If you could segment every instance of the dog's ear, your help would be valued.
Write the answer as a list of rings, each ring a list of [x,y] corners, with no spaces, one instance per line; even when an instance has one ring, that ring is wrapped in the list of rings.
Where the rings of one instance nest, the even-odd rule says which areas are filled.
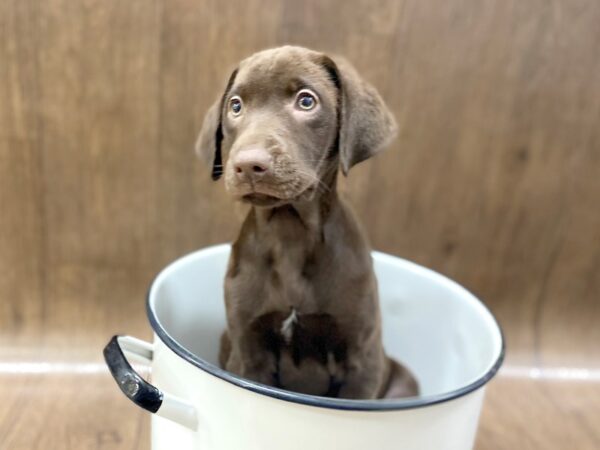
[[[342,58],[335,58],[335,61],[325,55],[324,64],[339,92],[338,133],[338,143],[341,170],[346,175],[351,167],[371,157],[381,151],[395,137],[397,130],[395,119],[375,88],[362,79],[352,65]]]
[[[203,124],[195,145],[195,151],[198,156],[209,164],[212,162],[212,179],[216,181],[220,178],[223,172],[223,164],[221,146],[223,137],[222,124],[222,112],[229,92],[237,74],[237,69],[232,72],[229,78],[227,85],[223,94],[208,110],[205,116]]]

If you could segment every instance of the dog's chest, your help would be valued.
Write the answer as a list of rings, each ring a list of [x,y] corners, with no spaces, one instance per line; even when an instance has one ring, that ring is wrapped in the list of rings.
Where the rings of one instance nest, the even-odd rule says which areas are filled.
[[[263,349],[273,354],[277,362],[274,382],[277,386],[292,390],[320,395],[335,396],[342,380],[346,357],[347,346],[334,317],[325,313],[302,314],[292,309],[285,311],[275,311],[259,316],[252,324],[252,334],[257,337]]]
[[[293,310],[298,314],[316,313],[322,310],[323,306],[319,300],[323,297],[321,284],[317,278],[318,270],[317,258],[303,246],[293,242],[282,242],[278,241],[267,247],[264,259],[266,263],[260,275],[264,281],[263,288],[266,302],[272,309],[288,309]],[[298,317],[292,315],[286,325],[287,330],[296,322]]]
[[[278,356],[285,352],[289,353],[297,366],[305,359],[312,359],[326,366],[345,359],[346,343],[338,324],[333,316],[323,313],[303,314],[292,308],[288,311],[276,311],[265,314],[257,318],[252,325],[254,332],[258,334],[264,347]]]

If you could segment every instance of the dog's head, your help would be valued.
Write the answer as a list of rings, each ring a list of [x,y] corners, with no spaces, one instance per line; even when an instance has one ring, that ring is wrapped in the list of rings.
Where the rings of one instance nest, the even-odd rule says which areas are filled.
[[[242,61],[239,66],[231,75],[223,94],[207,112],[196,146],[197,153],[212,164],[212,178],[218,180],[224,172],[227,190],[236,198],[261,206],[272,206],[296,200],[316,190],[330,179],[340,166],[345,175],[352,166],[376,154],[393,138],[396,128],[395,121],[376,90],[361,79],[354,69],[343,60],[334,60],[324,54],[299,47],[286,46],[259,52]],[[223,155],[228,155],[227,162],[223,163]]]

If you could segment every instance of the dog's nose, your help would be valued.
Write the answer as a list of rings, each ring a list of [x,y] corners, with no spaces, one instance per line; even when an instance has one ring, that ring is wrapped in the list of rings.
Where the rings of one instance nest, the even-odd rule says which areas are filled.
[[[235,173],[239,177],[246,177],[250,179],[257,179],[261,178],[269,172],[271,165],[271,156],[266,150],[259,148],[250,148],[239,152],[234,158],[233,163]]]

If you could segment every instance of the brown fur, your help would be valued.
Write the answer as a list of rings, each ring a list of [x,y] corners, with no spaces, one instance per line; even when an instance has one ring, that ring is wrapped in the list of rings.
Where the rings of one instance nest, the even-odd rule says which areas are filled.
[[[338,196],[336,186],[338,167],[345,173],[354,165],[376,154],[393,138],[396,129],[393,117],[374,88],[363,81],[348,63],[304,48],[287,46],[258,53],[241,62],[230,78],[224,94],[208,111],[197,144],[197,152],[213,163],[213,179],[221,175],[221,151],[229,154],[224,170],[226,188],[235,198],[250,203],[252,207],[233,246],[225,282],[225,297],[228,325],[221,344],[221,364],[228,370],[255,381],[304,393],[360,399],[417,395],[417,383],[410,373],[385,355],[381,340],[381,323],[376,282],[369,247],[360,226],[349,208]],[[258,180],[238,178],[231,162],[238,153],[257,146],[268,150],[272,163],[268,175]],[[295,95],[302,88],[310,88],[318,97],[317,106],[310,112],[299,109]],[[242,113],[237,116],[230,109],[230,98],[235,95],[243,100]]]

